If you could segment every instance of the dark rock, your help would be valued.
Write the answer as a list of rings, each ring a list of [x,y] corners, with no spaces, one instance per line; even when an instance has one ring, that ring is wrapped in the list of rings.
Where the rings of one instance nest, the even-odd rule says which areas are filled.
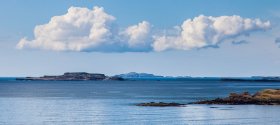
[[[265,105],[280,105],[280,90],[278,89],[266,89],[261,91],[260,91],[253,95],[251,95],[247,92],[246,92],[239,94],[235,93],[231,93],[228,97],[224,98],[217,98],[213,100],[212,100],[199,101],[191,104],[219,104],[236,105],[244,105],[248,104]]]
[[[162,107],[170,107],[168,106],[174,107],[183,106],[186,104],[174,103],[175,102],[170,103],[158,102],[159,103],[155,102],[150,102],[148,103],[141,103],[136,105],[139,106],[147,106]]]
[[[124,81],[125,79],[121,77],[114,76],[112,77],[108,77],[109,80],[113,80]]]

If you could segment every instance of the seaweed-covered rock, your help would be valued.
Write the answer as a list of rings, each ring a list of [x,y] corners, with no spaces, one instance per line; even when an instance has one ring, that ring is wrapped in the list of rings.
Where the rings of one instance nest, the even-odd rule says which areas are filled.
[[[192,104],[220,104],[237,105],[255,104],[258,105],[280,105],[280,89],[266,89],[261,91],[260,91],[252,95],[250,93],[246,92],[240,94],[236,93],[231,93],[228,97],[224,98],[217,98],[213,100],[208,100],[195,102]]]

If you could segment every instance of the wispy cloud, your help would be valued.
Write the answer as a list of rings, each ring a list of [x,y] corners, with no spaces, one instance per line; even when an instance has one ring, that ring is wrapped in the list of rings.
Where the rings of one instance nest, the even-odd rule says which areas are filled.
[[[280,46],[280,37],[278,37],[275,39],[275,43],[278,44],[279,48]]]
[[[241,40],[239,41],[232,41],[232,44],[235,45],[248,44],[249,42],[245,40]]]

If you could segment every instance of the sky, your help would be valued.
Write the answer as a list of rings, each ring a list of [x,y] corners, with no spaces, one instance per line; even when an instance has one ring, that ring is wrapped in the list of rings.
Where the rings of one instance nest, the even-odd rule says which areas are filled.
[[[110,0],[50,0],[46,1],[28,0],[2,0],[0,6],[0,76],[4,77],[15,76],[28,76],[57,75],[67,72],[82,72],[101,73],[112,75],[130,72],[143,72],[169,76],[219,76],[223,77],[230,76],[236,77],[247,76],[280,76],[280,72],[278,68],[280,64],[280,17],[279,0],[267,0],[263,1],[249,0],[170,0],[120,0],[116,1]]]

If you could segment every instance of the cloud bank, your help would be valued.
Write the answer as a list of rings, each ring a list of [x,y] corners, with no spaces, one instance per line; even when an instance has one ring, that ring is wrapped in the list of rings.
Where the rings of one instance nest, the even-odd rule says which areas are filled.
[[[153,44],[154,51],[162,51],[170,49],[185,50],[190,50],[188,49],[216,46],[220,43],[228,39],[232,39],[244,35],[248,35],[252,32],[258,31],[262,31],[266,30],[270,28],[270,21],[263,22],[259,19],[255,19],[243,18],[237,15],[231,16],[224,16],[216,17],[200,15],[200,16],[196,17],[193,19],[188,19],[184,21],[180,28],[180,34],[171,36],[166,35],[160,36],[155,36],[155,40]]]
[[[92,9],[76,7],[70,7],[65,15],[58,16],[54,16],[47,24],[39,25],[34,28],[34,39],[22,38],[17,45],[17,49],[26,49],[30,48],[60,51],[67,51],[90,52],[94,51],[103,52],[139,52],[154,51],[177,50],[188,50],[197,48],[214,47],[218,47],[219,43],[223,42],[229,39],[234,39],[240,36],[247,35],[256,31],[264,31],[270,28],[271,26],[269,21],[262,21],[258,19],[243,18],[237,15],[231,16],[226,16],[214,17],[201,15],[192,19],[188,19],[180,26],[176,26],[174,33],[170,34],[159,35],[153,34],[151,25],[148,21],[143,21],[137,24],[124,28],[118,28],[115,22],[116,18],[110,14],[106,13],[102,7],[95,7]]]

